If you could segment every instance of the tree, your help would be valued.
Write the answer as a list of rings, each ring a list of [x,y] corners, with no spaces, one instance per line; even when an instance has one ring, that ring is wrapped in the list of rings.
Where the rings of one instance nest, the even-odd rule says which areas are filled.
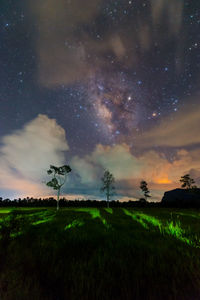
[[[114,193],[115,188],[113,184],[115,183],[115,179],[112,173],[110,173],[107,169],[104,173],[103,177],[101,178],[102,182],[102,184],[101,191],[106,193],[107,201],[107,207],[109,207],[109,202],[110,198]]]
[[[193,185],[195,183],[194,179],[190,178],[190,175],[189,174],[185,174],[185,175],[181,177],[180,182],[182,183],[181,187],[183,188],[190,189],[197,187]]]
[[[149,195],[150,191],[148,189],[147,182],[145,181],[141,181],[140,184],[140,188],[144,194],[145,199],[147,202],[147,198],[152,197]]]
[[[57,166],[50,165],[50,169],[48,171],[47,169],[47,174],[52,176],[53,178],[52,177],[51,181],[47,182],[46,185],[53,188],[55,190],[57,190],[57,211],[59,208],[59,202],[60,192],[62,187],[65,183],[66,182],[67,174],[72,171],[70,167],[71,166],[66,165],[59,167],[55,167]]]

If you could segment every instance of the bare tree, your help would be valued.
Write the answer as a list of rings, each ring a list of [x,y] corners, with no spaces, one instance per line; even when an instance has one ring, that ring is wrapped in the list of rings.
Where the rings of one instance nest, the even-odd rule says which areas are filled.
[[[101,178],[102,182],[102,184],[101,191],[106,193],[107,203],[107,207],[109,207],[109,203],[110,197],[114,194],[115,186],[114,188],[115,179],[112,173],[110,173],[107,169],[104,173],[103,177]]]
[[[52,177],[51,181],[47,182],[46,185],[53,188],[55,190],[57,190],[57,211],[59,208],[59,202],[60,192],[63,185],[65,184],[67,176],[68,173],[72,171],[71,170],[70,166],[66,165],[59,167],[55,167],[57,166],[50,165],[50,169],[46,171],[48,175],[52,175]]]

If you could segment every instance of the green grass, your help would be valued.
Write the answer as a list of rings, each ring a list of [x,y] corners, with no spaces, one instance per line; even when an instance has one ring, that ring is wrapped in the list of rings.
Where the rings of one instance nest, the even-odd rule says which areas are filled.
[[[7,214],[9,213],[14,209],[10,208],[12,209],[5,208],[1,208],[0,210],[0,214]]]
[[[151,208],[144,209],[102,208],[61,208],[58,214],[54,208],[28,209],[4,209],[0,210],[0,300],[36,300],[76,300],[102,299],[106,300],[159,299],[200,299],[200,215],[198,211],[192,210],[179,210]]]

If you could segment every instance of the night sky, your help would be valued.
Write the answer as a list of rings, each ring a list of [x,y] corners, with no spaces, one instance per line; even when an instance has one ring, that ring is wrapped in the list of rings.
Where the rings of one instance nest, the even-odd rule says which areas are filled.
[[[99,191],[101,178],[104,170],[108,168],[116,178],[116,199],[126,200],[140,198],[139,183],[143,179],[147,181],[152,195],[152,201],[160,200],[164,191],[180,186],[179,178],[187,172],[200,184],[200,32],[200,1],[165,0],[133,1],[119,0],[43,0],[23,0],[19,1],[2,0],[0,6],[0,156],[0,189],[2,197],[47,196],[53,193],[44,183],[49,179],[46,172],[50,164],[60,165],[69,164],[73,171],[69,176],[63,193],[69,198],[77,198],[104,199]]]

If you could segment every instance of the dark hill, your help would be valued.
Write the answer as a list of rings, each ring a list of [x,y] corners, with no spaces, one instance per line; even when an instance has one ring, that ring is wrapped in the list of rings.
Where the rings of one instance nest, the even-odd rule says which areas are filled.
[[[200,207],[200,189],[198,188],[194,188],[196,189],[176,189],[169,191],[165,192],[161,202],[163,206],[169,206],[188,207]]]

